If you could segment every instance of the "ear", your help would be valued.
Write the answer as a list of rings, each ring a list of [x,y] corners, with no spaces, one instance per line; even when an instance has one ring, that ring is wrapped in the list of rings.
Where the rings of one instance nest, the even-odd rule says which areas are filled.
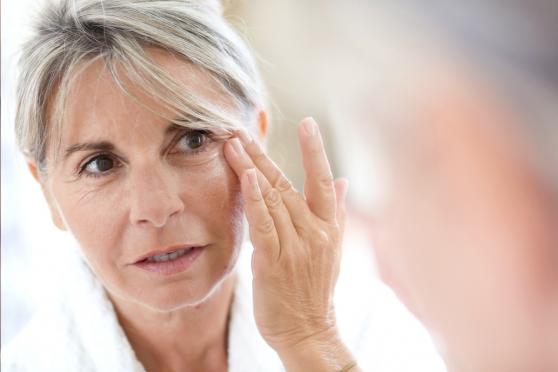
[[[28,160],[27,163],[28,168],[34,179],[40,184],[41,190],[48,204],[52,219],[55,226],[61,230],[65,231],[67,230],[66,226],[54,200],[48,187],[46,184],[44,177],[40,172],[36,163]]]
[[[265,142],[266,138],[267,140],[269,126],[268,117],[268,116],[265,110],[261,109],[259,109],[257,113],[257,118],[258,138],[261,142]]]
[[[41,179],[39,173],[38,168],[35,162],[33,161],[28,160],[27,163],[28,168],[33,177],[37,182],[41,183]]]

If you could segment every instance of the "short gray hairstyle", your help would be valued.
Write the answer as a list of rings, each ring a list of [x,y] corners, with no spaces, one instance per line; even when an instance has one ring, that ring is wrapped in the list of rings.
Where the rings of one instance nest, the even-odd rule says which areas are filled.
[[[60,0],[47,3],[39,14],[31,37],[23,47],[19,65],[20,73],[17,92],[16,135],[19,147],[25,155],[36,162],[40,170],[44,172],[47,148],[60,138],[54,134],[60,129],[62,112],[70,84],[79,69],[96,60],[102,60],[115,81],[130,97],[135,98],[120,79],[116,65],[122,66],[128,78],[151,95],[157,97],[172,113],[171,122],[200,129],[219,128],[229,130],[249,122],[255,107],[265,107],[264,92],[254,60],[246,45],[227,23],[221,13],[220,1],[188,0]],[[242,123],[226,111],[193,95],[153,62],[146,50],[148,46],[168,51],[206,71],[223,91],[231,96],[243,115]]]

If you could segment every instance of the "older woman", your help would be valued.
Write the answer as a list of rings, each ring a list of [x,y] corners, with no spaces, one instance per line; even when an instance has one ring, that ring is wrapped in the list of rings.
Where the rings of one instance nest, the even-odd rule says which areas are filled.
[[[46,6],[22,55],[16,124],[18,143],[27,157],[29,168],[41,187],[57,227],[72,234],[78,246],[57,256],[56,264],[64,279],[26,328],[2,352],[2,368],[8,371],[346,371],[359,371],[356,361],[376,371],[444,370],[423,331],[414,332],[419,338],[399,335],[384,325],[379,309],[392,299],[373,304],[368,295],[374,286],[352,266],[345,291],[333,301],[333,291],[339,271],[347,181],[333,181],[316,122],[305,119],[298,128],[306,178],[304,194],[299,194],[258,144],[267,137],[268,124],[263,93],[252,57],[237,35],[228,27],[214,1],[63,0]],[[417,325],[397,304],[388,308],[412,327]],[[244,213],[249,223],[251,245],[244,238]],[[406,342],[411,353],[398,350]]]
[[[339,267],[346,181],[333,181],[316,122],[308,118],[300,125],[300,139],[307,179],[304,197],[296,191],[250,136],[264,139],[268,126],[260,84],[251,55],[216,10],[204,1],[70,0],[46,7],[23,53],[18,97],[17,138],[50,207],[55,226],[74,235],[88,268],[64,267],[74,291],[34,319],[29,326],[3,353],[2,368],[11,371],[142,371],[245,371],[249,370],[330,371],[358,371],[355,360],[339,336],[332,298]],[[255,249],[252,260],[255,325],[281,362],[250,334],[252,308],[239,287],[249,285],[234,274],[243,239],[243,207],[246,212]]]

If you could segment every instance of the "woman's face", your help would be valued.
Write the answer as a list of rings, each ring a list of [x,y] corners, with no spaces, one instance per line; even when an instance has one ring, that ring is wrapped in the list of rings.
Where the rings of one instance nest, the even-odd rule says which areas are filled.
[[[60,156],[42,183],[57,225],[70,230],[79,243],[89,265],[112,296],[162,310],[168,310],[203,301],[233,268],[242,240],[242,210],[238,181],[222,155],[223,143],[210,133],[189,130],[172,124],[138,104],[117,87],[102,62],[97,61],[85,68],[72,85],[64,115],[61,139]],[[218,90],[206,72],[166,53],[150,51],[156,62],[191,92],[228,110],[235,110],[226,95]],[[130,90],[155,112],[165,112],[164,108],[133,85]],[[154,256],[176,251],[187,254],[163,262],[153,262]],[[169,256],[156,258],[161,261]]]

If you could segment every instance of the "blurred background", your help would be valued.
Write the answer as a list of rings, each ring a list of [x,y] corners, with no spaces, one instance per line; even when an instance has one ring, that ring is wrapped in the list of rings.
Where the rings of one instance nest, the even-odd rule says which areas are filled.
[[[18,47],[28,34],[30,21],[42,2],[31,0],[22,1],[1,1],[1,8],[1,236],[1,329],[1,340],[2,346],[13,337],[29,319],[38,304],[52,293],[54,284],[52,271],[57,272],[64,269],[57,266],[51,256],[52,251],[65,242],[67,237],[57,231],[50,221],[49,213],[38,186],[27,170],[24,159],[16,147],[14,129],[15,107],[15,91]]]

